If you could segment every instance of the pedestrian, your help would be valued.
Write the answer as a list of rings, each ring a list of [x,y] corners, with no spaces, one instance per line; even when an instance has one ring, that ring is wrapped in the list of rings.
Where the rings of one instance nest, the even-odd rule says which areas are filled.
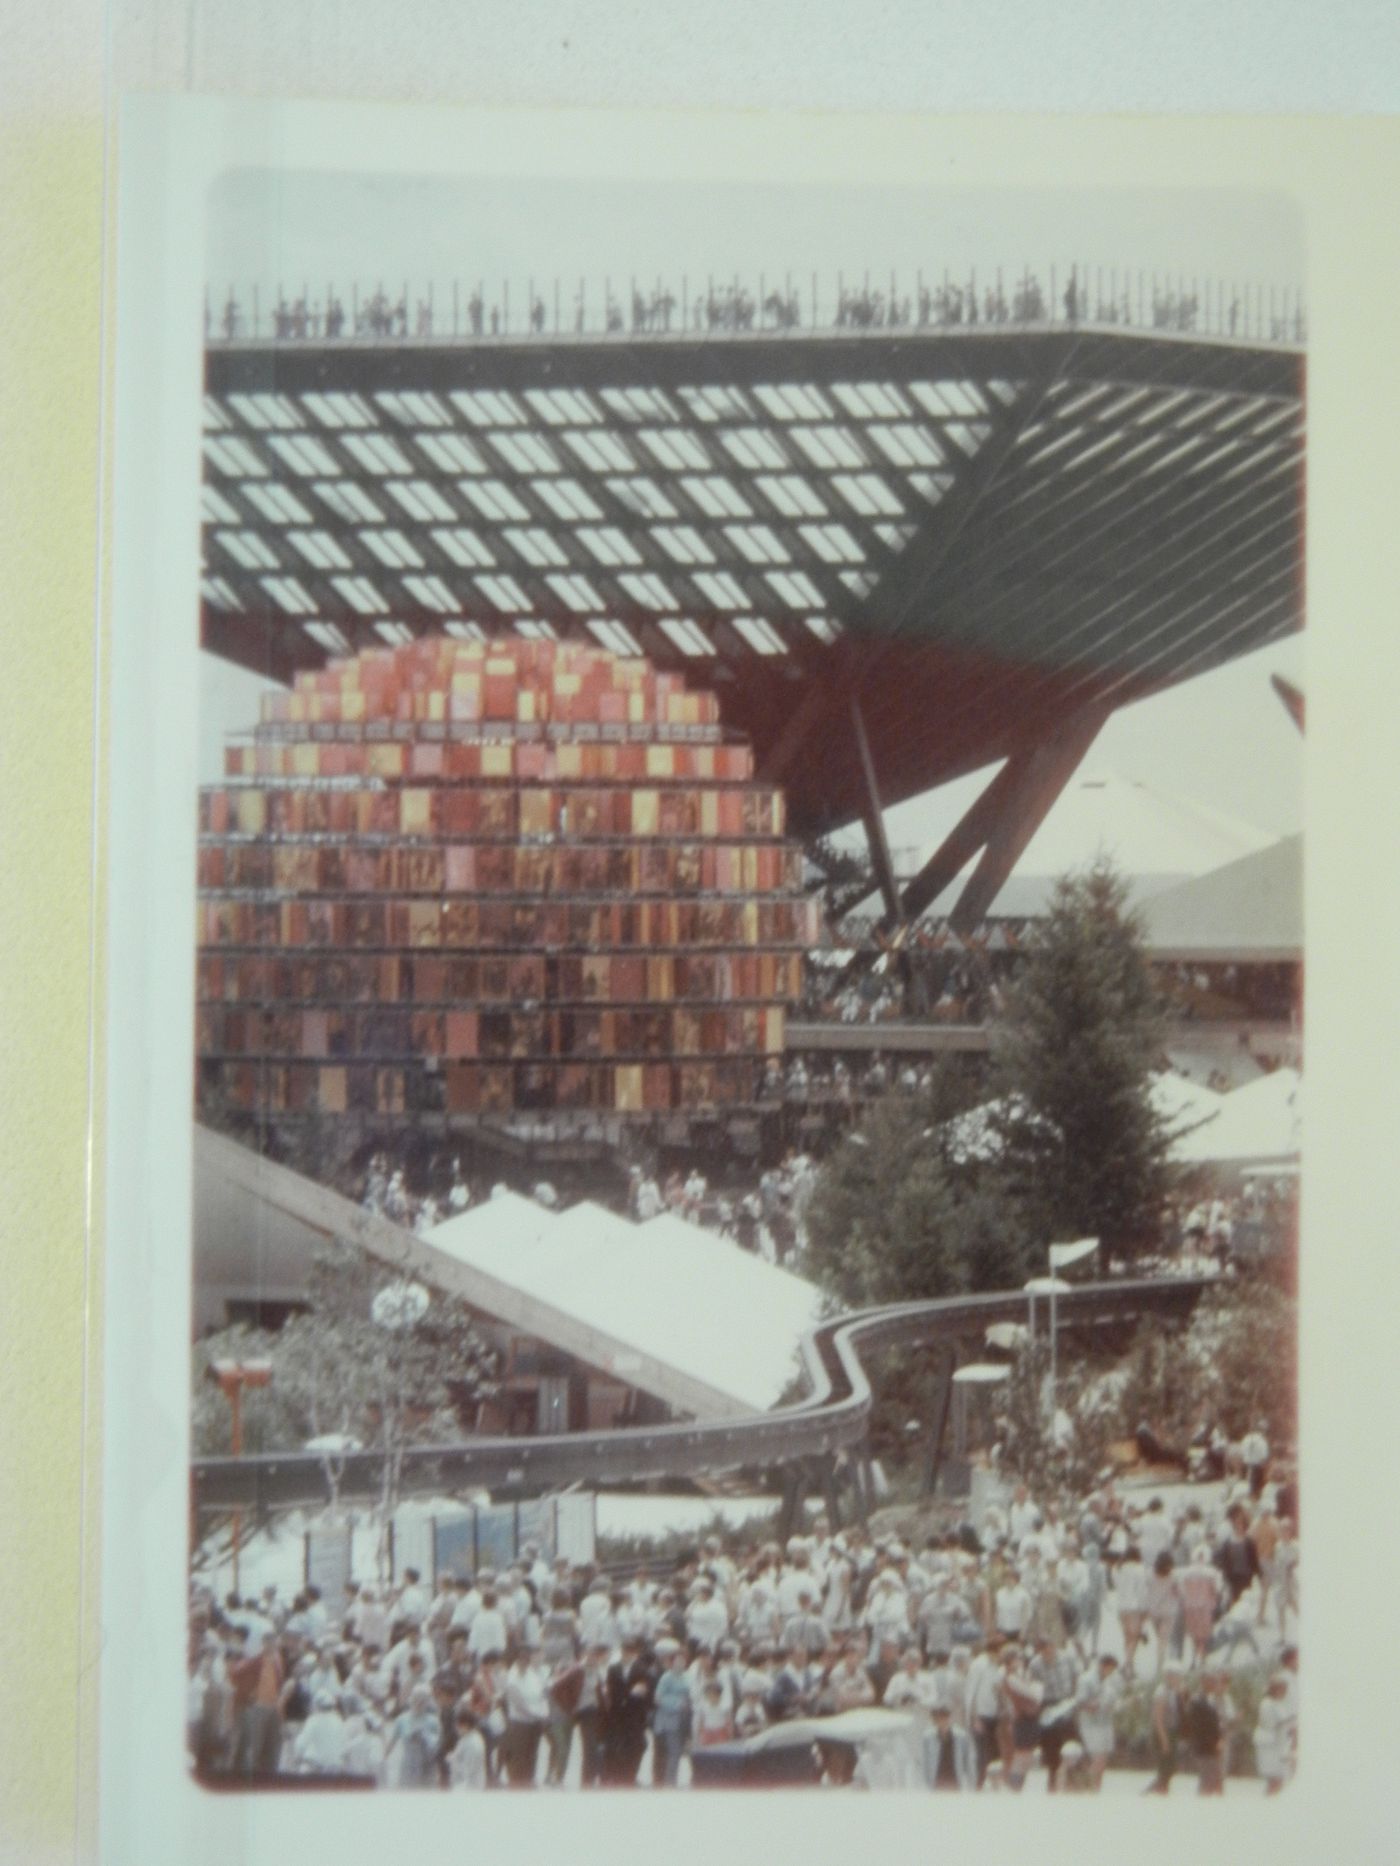
[[[1148,1603],[1147,1578],[1136,1543],[1129,1543],[1115,1571],[1114,1580],[1115,1595],[1122,1632],[1125,1672],[1130,1677],[1135,1676],[1135,1653],[1143,1635]]]
[[[651,1721],[655,1749],[654,1780],[658,1787],[677,1787],[679,1767],[690,1740],[693,1710],[690,1683],[686,1675],[686,1651],[679,1643],[664,1640],[658,1643],[658,1657],[664,1656],[665,1667],[656,1682]]]
[[[1184,1707],[1184,1671],[1179,1663],[1170,1660],[1163,1668],[1161,1679],[1151,1697],[1149,1730],[1151,1750],[1155,1769],[1154,1779],[1146,1793],[1167,1794],[1178,1764],[1178,1743]]]

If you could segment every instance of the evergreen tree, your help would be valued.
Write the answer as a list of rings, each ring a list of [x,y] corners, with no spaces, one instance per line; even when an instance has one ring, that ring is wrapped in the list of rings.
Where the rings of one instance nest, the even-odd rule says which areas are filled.
[[[1035,928],[993,1034],[1004,1164],[1039,1244],[1090,1234],[1101,1238],[1106,1256],[1130,1257],[1156,1244],[1168,1178],[1166,1125],[1150,1098],[1151,1079],[1161,1057],[1164,1027],[1137,920],[1127,907],[1125,885],[1102,858],[1085,871],[1057,882],[1046,916]]]
[[[1008,1197],[997,1165],[958,1160],[949,1124],[966,1100],[965,1087],[948,1070],[940,1069],[928,1094],[896,1091],[872,1105],[859,1130],[840,1145],[822,1167],[809,1214],[807,1264],[818,1281],[843,1305],[854,1307],[943,1296],[978,1289],[1016,1286],[1027,1273],[1025,1226],[1015,1203]]]

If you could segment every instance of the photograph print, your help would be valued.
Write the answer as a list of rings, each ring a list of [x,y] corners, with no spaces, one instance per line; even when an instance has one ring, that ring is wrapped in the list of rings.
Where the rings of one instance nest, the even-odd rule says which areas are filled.
[[[1279,196],[474,178],[249,166],[224,172],[208,200],[202,379],[198,802],[187,1684],[184,1757],[209,1793],[788,1788],[1270,1797],[1289,1785],[1298,1748],[1297,1213],[1300,1154],[1305,299],[1300,218]]]

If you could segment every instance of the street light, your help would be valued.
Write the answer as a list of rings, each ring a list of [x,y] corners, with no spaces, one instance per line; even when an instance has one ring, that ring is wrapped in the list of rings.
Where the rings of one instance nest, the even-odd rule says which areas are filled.
[[[1057,1370],[1057,1316],[1056,1299],[1059,1293],[1070,1291],[1071,1285],[1063,1279],[1052,1275],[1031,1278],[1024,1286],[1030,1298],[1031,1336],[1034,1341],[1034,1300],[1037,1295],[1046,1295],[1049,1299],[1049,1323],[1051,1356],[1050,1379],[1050,1412],[1054,1413]]]
[[[1049,1275],[1030,1279],[1024,1286],[1031,1299],[1030,1308],[1031,1335],[1034,1340],[1034,1297],[1040,1294],[1048,1295],[1051,1355],[1050,1384],[1050,1411],[1054,1414],[1057,1373],[1057,1296],[1072,1287],[1054,1272],[1087,1258],[1097,1250],[1099,1241],[1096,1237],[1049,1244],[1048,1250]]]
[[[265,1388],[271,1383],[273,1365],[269,1359],[238,1361],[222,1358],[212,1362],[207,1370],[209,1378],[218,1386],[230,1403],[231,1413],[231,1452],[234,1457],[241,1457],[243,1450],[242,1427],[242,1393],[245,1388]],[[233,1511],[232,1548],[233,1592],[239,1594],[239,1569],[242,1515],[241,1507]]]

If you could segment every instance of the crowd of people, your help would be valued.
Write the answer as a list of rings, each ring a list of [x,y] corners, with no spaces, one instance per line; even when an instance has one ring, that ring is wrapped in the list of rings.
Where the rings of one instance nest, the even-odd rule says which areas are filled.
[[[191,1589],[187,1731],[191,1761],[203,1775],[233,1779],[293,1775],[439,1789],[679,1786],[696,1751],[756,1735],[778,1722],[879,1706],[904,1713],[919,1742],[931,1790],[1020,1790],[1037,1770],[1050,1790],[1098,1790],[1115,1756],[1153,1772],[1149,1792],[1165,1793],[1178,1771],[1193,1771],[1204,1795],[1246,1766],[1245,1738],[1266,1792],[1275,1794],[1291,1776],[1297,1744],[1297,1533],[1264,1466],[1216,1489],[1212,1505],[1128,1501],[1112,1484],[1078,1501],[1033,1498],[1024,1485],[983,1519],[911,1543],[814,1518],[807,1533],[743,1551],[712,1535],[667,1573],[608,1574],[528,1544],[509,1568],[442,1573],[432,1586],[412,1567],[391,1587],[350,1583],[333,1610],[314,1586],[285,1601],[270,1587],[256,1601]],[[861,1781],[817,1745],[831,1782]]]
[[[1025,269],[1010,286],[949,279],[901,293],[892,278],[888,289],[838,284],[833,322],[842,329],[941,328],[1087,322],[1189,332],[1210,328],[1221,334],[1266,334],[1275,342],[1304,342],[1306,327],[1301,305],[1263,307],[1262,294],[1217,293],[1204,304],[1198,292],[1123,275],[1070,269],[1053,284]],[[231,288],[215,316],[206,314],[206,333],[231,341],[270,334],[280,341],[332,340],[348,336],[404,339],[434,334],[432,294],[418,299],[411,313],[407,288],[394,300],[381,287],[346,301],[329,287],[323,304],[305,293],[289,301],[281,292],[260,318],[255,299],[245,305]],[[805,321],[798,292],[791,284],[754,291],[737,280],[685,297],[658,284],[650,292],[631,287],[630,329],[638,335],[690,328],[711,333],[801,329]],[[502,334],[511,328],[507,296],[489,306],[479,284],[464,296],[466,335]],[[543,334],[547,321],[544,300],[532,288],[525,298],[524,324],[533,334]],[[628,327],[622,305],[609,288],[603,296],[603,328],[616,334]],[[578,285],[572,322],[578,335],[587,328],[585,293]],[[806,316],[812,328],[821,328],[834,314],[812,302]],[[457,297],[449,334],[458,334]]]

